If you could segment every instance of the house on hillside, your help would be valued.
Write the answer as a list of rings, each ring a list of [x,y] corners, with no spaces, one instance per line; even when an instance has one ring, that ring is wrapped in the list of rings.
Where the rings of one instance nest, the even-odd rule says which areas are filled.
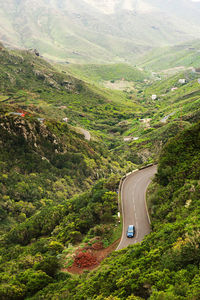
[[[181,84],[185,84],[186,83],[186,79],[179,79],[179,81],[177,81]]]
[[[128,142],[132,140],[132,137],[124,137],[124,142]]]
[[[62,119],[63,121],[67,123],[69,119],[66,117]]]
[[[157,99],[157,95],[155,94],[154,93],[151,97],[152,100],[156,100]]]
[[[124,137],[124,142],[135,141],[139,139],[139,137],[135,137],[127,136],[128,137]]]
[[[40,123],[44,123],[45,119],[43,118],[37,118],[37,119]]]

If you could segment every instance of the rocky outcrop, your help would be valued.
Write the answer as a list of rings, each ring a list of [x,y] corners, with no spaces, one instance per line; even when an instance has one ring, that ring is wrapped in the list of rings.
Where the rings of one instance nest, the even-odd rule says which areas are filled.
[[[0,124],[1,142],[2,144],[7,143],[8,140],[12,140],[13,144],[20,141],[20,143],[25,144],[33,150],[43,157],[46,157],[46,153],[50,151],[56,153],[65,153],[66,148],[62,142],[48,127],[45,123],[42,123],[37,120],[29,120],[28,118],[24,118],[19,116],[8,115],[0,118]]]

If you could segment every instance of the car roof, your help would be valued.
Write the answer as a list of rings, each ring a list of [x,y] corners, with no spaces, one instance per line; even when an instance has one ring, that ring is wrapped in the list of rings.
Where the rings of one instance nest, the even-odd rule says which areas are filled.
[[[132,228],[130,229],[134,228],[134,225],[129,225],[128,228]]]

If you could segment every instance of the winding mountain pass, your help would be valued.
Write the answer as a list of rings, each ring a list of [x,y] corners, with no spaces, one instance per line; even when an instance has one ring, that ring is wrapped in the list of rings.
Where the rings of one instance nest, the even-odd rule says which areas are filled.
[[[80,132],[84,135],[85,139],[89,141],[91,140],[91,136],[90,132],[82,128],[79,128]]]
[[[170,116],[172,116],[177,112],[173,112],[164,117],[159,121],[162,123],[166,123]]]
[[[121,240],[116,250],[119,250],[124,248],[131,244],[137,243],[142,241],[145,235],[150,234],[150,223],[149,216],[147,211],[146,202],[146,190],[157,170],[157,166],[153,166],[137,171],[127,176],[123,182],[121,192],[122,209],[123,219],[123,230]],[[127,238],[126,233],[128,225],[132,225],[131,224],[135,226],[135,230],[136,230],[134,238]]]
[[[90,132],[83,128],[79,127],[74,127],[74,130],[79,133],[83,135],[86,140],[89,141],[91,140],[91,136]]]

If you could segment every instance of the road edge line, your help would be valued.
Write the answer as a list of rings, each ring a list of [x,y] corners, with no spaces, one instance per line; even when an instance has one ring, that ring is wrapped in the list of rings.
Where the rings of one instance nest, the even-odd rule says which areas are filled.
[[[118,202],[118,207],[122,216],[123,220],[123,224],[122,235],[119,243],[115,251],[118,251],[118,249],[123,239],[124,235],[124,226],[123,205],[122,196],[123,186],[127,178],[133,174],[133,173],[138,172],[141,170],[154,166],[158,165],[156,164],[149,164],[145,166],[128,173],[121,178],[119,185]],[[145,205],[148,219],[150,226],[151,224],[151,222],[149,212],[147,205],[147,200],[146,193],[147,195],[147,190],[152,180],[150,180],[150,181],[147,187],[146,186],[145,195]]]
[[[128,177],[132,175],[134,173],[139,171],[139,169],[135,169],[137,170],[133,170],[133,171],[128,173],[121,178],[119,186],[118,203],[119,209],[120,207],[120,212],[122,216],[123,220],[123,226],[121,238],[119,243],[115,251],[117,251],[123,239],[124,235],[124,222],[125,222],[123,214],[124,210],[123,209],[123,203],[122,198],[123,186]]]
[[[146,188],[145,193],[145,205],[148,219],[150,226],[151,224],[151,222],[150,215],[147,203],[147,191],[149,186],[152,182],[152,179],[150,179],[149,183]],[[150,164],[152,165],[148,165],[148,167],[156,166],[158,164]]]
[[[151,179],[147,186],[145,192],[145,206],[146,210],[149,223],[151,226],[151,221],[149,212],[147,204],[147,192],[148,188],[152,181]]]

